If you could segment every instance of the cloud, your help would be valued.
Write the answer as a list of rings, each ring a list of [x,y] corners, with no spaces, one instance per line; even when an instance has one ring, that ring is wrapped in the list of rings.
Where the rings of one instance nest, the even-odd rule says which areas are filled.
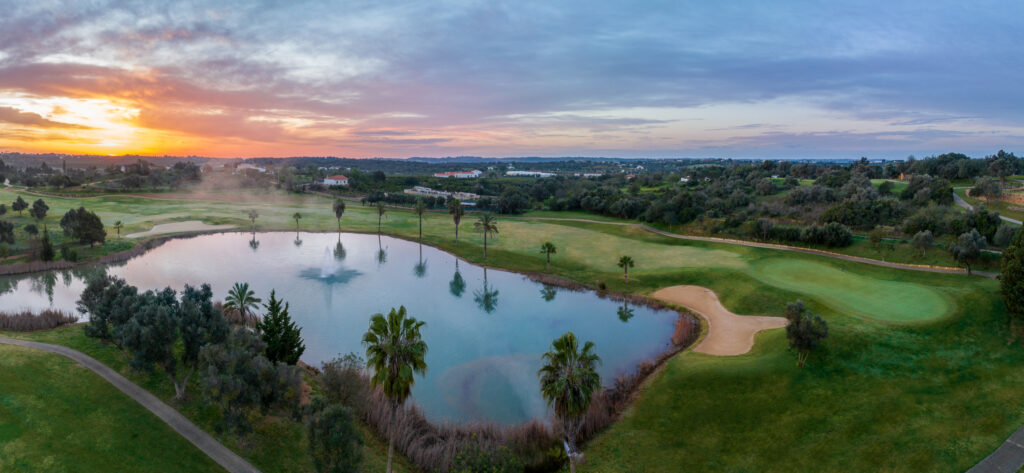
[[[47,119],[38,114],[34,113],[24,112],[12,107],[6,107],[0,106],[0,122],[43,128],[77,129],[82,130],[92,129],[91,127],[80,125],[60,122]]]
[[[775,130],[807,152],[849,152],[851,135],[877,132],[948,133],[942,140],[984,150],[993,140],[970,131],[983,126],[1012,132],[1024,128],[1024,88],[1018,87],[1024,64],[1018,59],[1024,33],[1014,22],[1024,13],[1024,4],[937,2],[907,5],[875,0],[854,4],[654,1],[640,8],[628,1],[594,2],[347,2],[343,5],[311,1],[279,3],[236,1],[194,4],[102,1],[54,4],[26,1],[9,7],[0,21],[0,97],[62,97],[111,99],[137,110],[136,126],[196,138],[196,149],[216,142],[216,137],[251,143],[254,155],[292,145],[295,153],[387,155],[393,153],[514,154],[548,150],[621,150],[624,143],[658,152],[662,140],[678,149],[686,141],[745,144],[756,130]],[[704,138],[673,139],[665,133],[689,130],[660,110],[690,110],[690,120],[704,109],[739,103],[756,112],[757,117],[738,115],[717,121]],[[858,123],[831,135],[821,133],[814,113]],[[782,100],[803,103],[801,114],[776,106]],[[645,109],[645,115],[620,113],[632,109]],[[781,125],[778,117],[802,117]]]

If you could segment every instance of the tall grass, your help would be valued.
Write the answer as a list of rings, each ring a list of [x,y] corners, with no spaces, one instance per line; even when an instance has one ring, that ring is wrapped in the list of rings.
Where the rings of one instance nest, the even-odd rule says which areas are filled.
[[[52,329],[64,325],[76,323],[79,317],[63,311],[48,309],[36,314],[29,311],[15,312],[0,312],[0,330],[7,331],[26,332]]]

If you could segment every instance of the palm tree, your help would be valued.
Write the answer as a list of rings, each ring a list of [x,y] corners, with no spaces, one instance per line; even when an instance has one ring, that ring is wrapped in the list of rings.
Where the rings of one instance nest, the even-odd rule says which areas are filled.
[[[547,259],[546,264],[546,270],[550,269],[549,268],[550,262],[550,258],[551,254],[555,254],[557,251],[557,249],[553,243],[548,241],[541,245],[541,253],[545,254]]]
[[[292,217],[295,220],[296,224],[296,229],[298,232],[299,228],[299,221],[302,217],[302,216],[299,212],[295,212]]]
[[[577,337],[570,331],[552,342],[550,350],[541,357],[545,364],[539,371],[541,392],[548,405],[553,407],[556,417],[561,423],[566,436],[566,441],[570,463],[570,472],[575,473],[576,442],[582,423],[582,418],[590,406],[593,395],[600,387],[601,383],[597,368],[601,363],[600,357],[593,353],[594,343],[587,340],[580,351]]]
[[[426,211],[426,207],[422,199],[417,199],[417,201],[413,208],[414,213],[418,216],[419,220],[419,239],[422,240],[422,223],[423,215]]]
[[[343,200],[339,199],[334,202],[334,203],[332,208],[337,220],[339,235],[341,231],[341,226],[340,221],[346,209],[346,205]]]
[[[123,225],[122,221],[118,220],[114,222],[114,227],[117,233],[117,238],[120,238],[120,231],[122,227],[123,229]]]
[[[262,299],[255,297],[255,292],[249,289],[249,284],[236,282],[228,293],[223,306],[225,309],[234,310],[238,310],[243,321],[247,320],[247,314],[250,310],[258,307]]]
[[[414,373],[424,376],[427,369],[425,358],[427,347],[419,332],[425,323],[407,315],[406,307],[402,306],[396,311],[393,307],[386,317],[379,313],[371,316],[369,330],[363,335],[362,342],[366,348],[367,366],[372,373],[371,385],[380,389],[391,402],[391,422],[389,437],[388,458],[386,472],[391,473],[397,415],[397,410],[409,396],[415,382]]]
[[[452,216],[455,227],[455,238],[456,246],[458,246],[458,235],[459,225],[463,216],[465,213],[465,208],[458,199],[451,199],[448,204],[448,211]]]
[[[386,215],[386,210],[382,201],[378,201],[376,207],[378,215],[378,235],[381,231],[381,219]]]
[[[498,229],[496,219],[494,216],[489,213],[484,213],[479,216],[478,221],[474,223],[474,227],[478,230],[482,231],[484,235],[484,259],[487,260],[487,240],[489,234],[498,234]]]
[[[628,272],[629,268],[634,267],[634,260],[629,256],[623,255],[619,260],[617,264],[619,267],[624,269],[624,273],[625,281],[628,285]]]
[[[251,226],[253,233],[255,230],[255,222],[259,215],[257,211],[258,210],[252,209],[248,212],[248,218],[249,218],[251,222]]]

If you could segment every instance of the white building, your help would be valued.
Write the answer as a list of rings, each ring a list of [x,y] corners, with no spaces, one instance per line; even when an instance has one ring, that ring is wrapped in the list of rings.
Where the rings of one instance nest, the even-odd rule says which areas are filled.
[[[455,198],[463,201],[468,200],[479,199],[479,195],[474,193],[462,192],[454,192],[438,190],[422,186],[415,186],[410,189],[404,189],[403,193],[414,195],[436,197]]]
[[[257,170],[259,173],[265,173],[267,168],[259,167],[251,164],[245,163],[241,163],[236,168],[236,172],[242,172],[247,169]]]
[[[441,178],[478,178],[483,172],[479,170],[473,170],[471,171],[461,171],[451,172],[437,173],[433,174],[434,177]]]
[[[322,185],[329,186],[347,186],[349,185],[347,176],[339,175],[330,176],[325,178]]]
[[[507,171],[506,174],[508,176],[523,177],[538,177],[543,178],[556,176],[552,173],[536,171]]]

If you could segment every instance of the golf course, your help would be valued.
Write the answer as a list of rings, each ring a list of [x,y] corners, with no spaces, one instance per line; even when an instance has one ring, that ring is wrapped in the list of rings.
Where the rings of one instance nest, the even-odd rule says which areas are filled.
[[[1024,386],[1019,370],[1024,354],[1012,339],[997,280],[982,277],[887,268],[821,256],[713,242],[682,240],[615,223],[535,220],[531,216],[498,218],[499,233],[488,238],[487,259],[483,256],[483,234],[473,230],[473,213],[462,221],[457,245],[452,220],[443,209],[424,213],[422,241],[476,264],[529,273],[545,273],[545,257],[538,248],[548,240],[557,247],[548,273],[588,286],[605,285],[609,291],[650,296],[663,288],[686,285],[710,289],[728,313],[781,318],[788,303],[800,300],[829,323],[828,339],[800,369],[780,327],[757,332],[752,349],[736,356],[719,356],[687,350],[669,360],[648,379],[620,420],[582,448],[587,458],[580,471],[872,471],[965,471],[1000,445],[1024,420],[1024,413],[1015,403]],[[43,197],[52,210],[46,219],[54,229],[65,210],[82,206],[98,214],[107,226],[110,252],[143,243],[155,226],[191,221],[228,226],[214,231],[248,231],[253,227],[247,212],[257,210],[257,231],[338,231],[329,198],[314,195],[292,196],[269,191],[265,194],[208,196],[202,200],[173,196]],[[216,469],[202,454],[93,375],[56,356],[1,346],[5,366],[24,370],[62,396],[79,399],[77,409],[92,405],[93,416],[119,420],[88,424],[89,436],[115,445],[121,436],[144,435],[133,445],[161,444],[151,452],[176,457],[175,463],[140,454],[132,458],[146,463],[123,468],[134,471],[179,471],[186,458],[191,472]],[[282,423],[266,443],[217,437],[263,471],[307,471],[309,466],[302,430]],[[79,418],[50,415],[53,398],[35,398],[24,388],[2,401],[18,408],[0,410],[5,425],[25,426],[0,430],[6,448],[33,443],[41,428],[70,430]],[[68,327],[48,332],[2,334],[73,347],[108,364],[167,401],[173,393],[159,373],[131,373],[119,352]],[[406,209],[388,207],[380,222],[382,233],[410,240],[418,239],[419,217]],[[340,224],[344,232],[376,233],[378,210],[350,201]],[[54,454],[52,448],[17,449],[17,456],[1,455],[3,470],[41,464]],[[182,411],[200,426],[210,426],[209,413],[193,403]],[[98,465],[113,461],[111,450],[95,449],[81,455]],[[380,460],[381,443],[368,434],[366,466]],[[0,201],[41,198],[6,188],[0,192]],[[627,254],[635,261],[627,282],[615,261]],[[21,377],[17,371],[5,370],[5,386]],[[685,311],[687,304],[686,298],[664,301]],[[68,471],[89,471],[54,457]],[[108,225],[122,220],[121,238]]]

